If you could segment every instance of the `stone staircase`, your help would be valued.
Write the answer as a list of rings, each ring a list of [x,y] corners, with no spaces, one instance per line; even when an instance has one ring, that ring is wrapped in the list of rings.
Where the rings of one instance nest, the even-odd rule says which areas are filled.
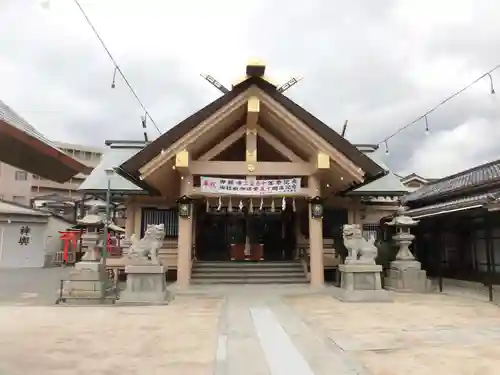
[[[263,262],[255,262],[249,261],[237,262],[233,261],[219,262],[196,262],[193,266],[191,284],[305,284],[308,282],[303,268],[299,261]]]

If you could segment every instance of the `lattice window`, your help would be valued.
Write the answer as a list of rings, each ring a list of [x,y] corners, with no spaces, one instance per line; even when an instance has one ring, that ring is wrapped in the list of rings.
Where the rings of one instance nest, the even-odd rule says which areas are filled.
[[[143,236],[146,229],[147,225],[155,224],[155,225],[164,223],[165,228],[165,238],[174,238],[178,236],[178,230],[179,218],[178,214],[177,209],[164,209],[146,208],[142,210],[141,236]]]
[[[362,227],[362,234],[364,238],[368,240],[372,236],[377,240],[379,236],[380,232],[380,225],[378,224],[363,224]]]

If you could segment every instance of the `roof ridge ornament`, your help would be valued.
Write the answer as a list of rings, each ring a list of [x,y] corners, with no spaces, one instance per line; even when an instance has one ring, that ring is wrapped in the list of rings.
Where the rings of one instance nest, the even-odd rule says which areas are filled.
[[[207,74],[202,74],[201,72],[200,76],[202,77],[208,82],[224,94],[226,94],[230,92],[230,90],[228,89],[212,76]]]
[[[252,77],[257,77],[262,79],[276,87],[276,90],[281,93],[282,93],[289,89],[301,81],[304,78],[301,76],[294,76],[279,86],[275,83],[269,77],[265,75],[266,65],[261,61],[257,59],[253,59],[248,62],[246,66],[246,75],[233,83],[232,86],[233,88],[239,84]],[[225,95],[231,91],[220,83],[216,78],[211,75],[202,73],[199,75]]]

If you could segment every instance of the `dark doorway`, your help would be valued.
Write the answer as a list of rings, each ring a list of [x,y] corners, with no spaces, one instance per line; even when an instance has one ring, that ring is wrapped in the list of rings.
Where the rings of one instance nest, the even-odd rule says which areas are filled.
[[[247,234],[250,246],[257,244],[263,244],[264,261],[274,261],[293,260],[296,238],[294,221],[296,217],[291,210],[283,212],[270,212],[250,214],[221,212],[217,213],[213,212],[203,213],[198,217],[196,229],[196,251],[197,259],[203,261],[221,261],[230,260],[230,244],[239,244],[245,246]]]
[[[262,223],[264,251],[264,259],[271,261],[278,261],[283,259],[283,249],[282,226],[281,213],[267,213],[262,216]]]
[[[228,223],[227,216],[207,213],[202,216],[197,224],[197,230],[198,234],[196,244],[197,259],[205,261],[218,261],[229,260],[229,252],[227,239],[228,233]]]
[[[291,206],[287,206],[287,208],[282,214],[282,228],[283,246],[283,250],[284,260],[293,260],[295,254],[296,242],[295,218],[295,214],[292,209],[288,208]]]

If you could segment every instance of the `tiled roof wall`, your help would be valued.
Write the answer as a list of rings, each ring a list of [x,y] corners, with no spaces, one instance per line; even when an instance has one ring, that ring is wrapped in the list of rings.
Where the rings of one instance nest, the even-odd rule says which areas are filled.
[[[435,197],[453,192],[459,190],[469,188],[475,186],[485,184],[498,179],[500,183],[500,160],[498,160],[493,162],[487,163],[459,173],[436,181],[419,189],[406,197],[406,202],[411,202],[427,198]]]

